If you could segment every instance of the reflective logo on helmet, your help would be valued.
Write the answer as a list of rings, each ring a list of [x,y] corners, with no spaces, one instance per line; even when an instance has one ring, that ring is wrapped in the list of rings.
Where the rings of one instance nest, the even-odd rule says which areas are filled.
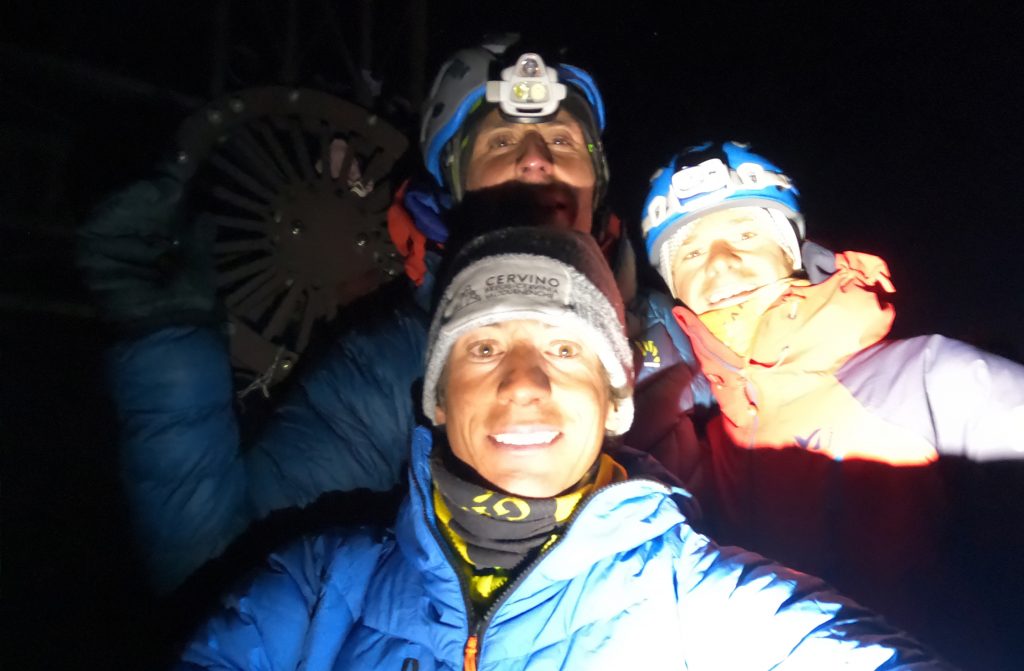
[[[653,197],[648,206],[643,227],[645,231],[665,221],[670,216],[695,212],[713,206],[742,191],[757,191],[772,187],[783,189],[792,189],[792,182],[782,173],[766,171],[762,165],[752,162],[742,163],[733,170],[720,159],[713,158],[694,166],[687,166],[672,174],[667,193]]]
[[[672,177],[670,195],[679,200],[692,198],[697,195],[727,188],[730,184],[729,169],[721,159],[715,158],[703,162],[696,166],[688,167],[678,171]]]

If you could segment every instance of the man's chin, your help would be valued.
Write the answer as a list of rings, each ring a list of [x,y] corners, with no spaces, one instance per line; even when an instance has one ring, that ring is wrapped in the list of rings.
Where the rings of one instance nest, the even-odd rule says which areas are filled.
[[[578,232],[590,235],[593,229],[593,212],[589,204],[585,207],[579,208],[573,221],[571,228]]]
[[[572,188],[560,181],[546,184],[532,184],[526,190],[534,199],[534,203],[541,213],[545,225],[568,230],[580,230],[581,210],[577,196]],[[589,230],[589,221],[587,228]]]
[[[588,202],[585,207],[580,207],[580,201],[573,195],[567,199],[560,190],[557,196],[548,201],[542,202],[544,209],[544,221],[545,225],[564,230],[572,230],[589,235],[593,227],[593,217],[592,208]]]
[[[537,499],[550,498],[555,496],[561,491],[557,486],[535,480],[515,479],[507,482],[504,486],[498,485],[499,489],[510,495],[520,497]]]
[[[546,498],[557,495],[561,491],[556,483],[550,482],[550,469],[540,468],[536,470],[532,469],[510,468],[497,473],[493,473],[491,478],[487,478],[488,482],[501,491],[514,496],[533,498]]]

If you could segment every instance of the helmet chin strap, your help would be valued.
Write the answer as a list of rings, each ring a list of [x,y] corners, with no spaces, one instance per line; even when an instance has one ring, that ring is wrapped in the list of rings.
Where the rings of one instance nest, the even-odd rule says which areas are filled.
[[[793,224],[785,214],[776,208],[765,208],[771,217],[777,241],[792,263],[793,271],[801,270],[803,266],[799,242]]]

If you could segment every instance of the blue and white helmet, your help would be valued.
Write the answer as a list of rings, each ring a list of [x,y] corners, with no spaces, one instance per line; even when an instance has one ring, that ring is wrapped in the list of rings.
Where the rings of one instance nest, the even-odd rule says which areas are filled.
[[[747,144],[730,141],[721,143],[707,142],[685,150],[671,159],[667,165],[654,173],[643,210],[642,231],[649,260],[674,292],[671,274],[672,255],[683,239],[683,234],[688,224],[710,213],[736,207],[761,207],[768,211],[776,225],[775,233],[780,245],[793,261],[794,269],[802,268],[800,245],[805,236],[805,226],[798,202],[798,191],[790,179],[775,165],[765,158],[750,151]]]
[[[565,64],[547,65],[538,53],[523,53],[508,67],[501,69],[501,61],[517,36],[507,35],[480,46],[458,51],[442,65],[423,106],[420,134],[420,146],[426,168],[441,187],[447,189],[455,200],[461,200],[464,179],[463,168],[470,137],[469,130],[484,113],[497,106],[507,120],[524,123],[548,122],[563,106],[578,120],[582,128],[594,166],[596,204],[602,202],[607,185],[608,171],[601,138],[605,125],[605,109],[600,93],[590,75],[581,69]]]

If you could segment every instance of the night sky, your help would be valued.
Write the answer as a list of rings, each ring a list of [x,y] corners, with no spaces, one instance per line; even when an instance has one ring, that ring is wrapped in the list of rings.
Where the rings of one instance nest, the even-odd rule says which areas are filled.
[[[426,55],[420,75],[428,80],[446,54],[490,31],[517,30],[529,44],[564,50],[566,60],[591,70],[605,95],[609,118],[606,142],[612,169],[612,201],[619,215],[635,222],[649,174],[674,151],[706,138],[742,139],[783,166],[802,190],[810,237],[831,247],[874,252],[889,260],[898,290],[896,334],[943,332],[1022,358],[1024,272],[1017,260],[1024,234],[1016,196],[1023,171],[1024,59],[1019,39],[1024,10],[1017,2],[902,3],[738,2],[630,2],[593,4],[519,1],[514,3],[426,2]],[[11,94],[3,114],[34,128],[57,126],[72,141],[61,168],[67,211],[79,218],[103,192],[141,173],[168,145],[186,109],[93,86],[64,71],[22,66],[26,53],[51,56],[203,99],[209,97],[215,3],[130,3],[88,2],[19,10],[3,25],[4,43],[20,50],[5,73]],[[280,81],[284,40],[284,3],[253,3],[246,12],[235,2],[229,12],[226,89]],[[410,55],[414,14],[408,1],[377,2],[372,24],[372,64],[388,95],[408,98],[413,77]],[[300,35],[295,82],[345,92],[348,79],[317,2],[307,2],[299,17]],[[359,2],[336,3],[340,28],[355,59],[360,48]],[[410,128],[410,116],[390,113],[398,126]]]
[[[516,30],[531,44],[564,51],[566,60],[591,70],[605,95],[609,120],[606,141],[612,169],[612,201],[622,217],[635,222],[649,174],[674,151],[706,138],[743,139],[784,167],[802,190],[810,237],[834,248],[874,252],[889,260],[898,290],[897,335],[940,331],[1021,358],[1024,272],[1016,259],[1024,236],[1016,198],[1021,173],[1024,62],[1019,37],[1024,11],[1016,2],[907,3],[623,2],[581,11],[581,3],[427,2],[425,78],[452,48],[473,43],[487,31]],[[201,99],[209,97],[215,3],[89,3],[18,10],[4,26],[4,43],[29,53],[104,70]],[[71,74],[22,65],[16,58],[5,74],[12,92],[3,114],[35,128],[55,125],[72,140],[62,175],[68,212],[79,217],[106,190],[139,174],[169,143],[174,129],[187,110],[98,88]],[[248,12],[230,7],[227,89],[279,81],[284,39],[282,3],[255,3]],[[373,18],[372,63],[388,94],[409,97],[413,13],[408,2],[378,2]],[[348,79],[316,2],[302,3],[296,83],[344,90]],[[339,25],[355,58],[359,49],[358,2],[336,3]],[[409,116],[391,113],[394,123],[409,127]]]
[[[419,74],[428,81],[446,54],[489,31],[510,30],[592,72],[606,99],[612,206],[626,221],[636,222],[649,174],[675,151],[707,138],[744,140],[781,165],[801,189],[810,238],[834,249],[872,252],[889,261],[897,291],[896,336],[940,332],[1024,360],[1024,300],[1022,180],[1024,176],[1024,2],[999,2],[611,2],[446,2],[426,0],[426,57]],[[86,300],[71,263],[71,230],[105,193],[143,174],[170,147],[177,124],[192,111],[179,99],[209,100],[216,53],[213,44],[217,2],[8,2],[0,12],[0,152],[4,177],[0,192],[0,286],[4,299],[2,355],[8,370],[3,391],[5,447],[4,618],[20,615],[12,634],[31,642],[15,649],[27,664],[55,654],[47,669],[75,659],[115,660],[128,669],[150,642],[139,623],[149,603],[127,548],[125,508],[117,496],[109,408],[99,393],[102,333],[77,313]],[[281,82],[285,15],[282,3],[228,2],[225,90]],[[407,101],[416,80],[410,60],[415,14],[406,0],[374,2],[371,62],[389,103],[381,112],[400,129],[413,128]],[[348,95],[350,85],[318,1],[300,2],[300,41],[291,83]],[[333,2],[349,47],[358,58],[360,1]],[[39,657],[39,649],[55,638],[71,642]],[[133,636],[126,649],[110,650]]]

